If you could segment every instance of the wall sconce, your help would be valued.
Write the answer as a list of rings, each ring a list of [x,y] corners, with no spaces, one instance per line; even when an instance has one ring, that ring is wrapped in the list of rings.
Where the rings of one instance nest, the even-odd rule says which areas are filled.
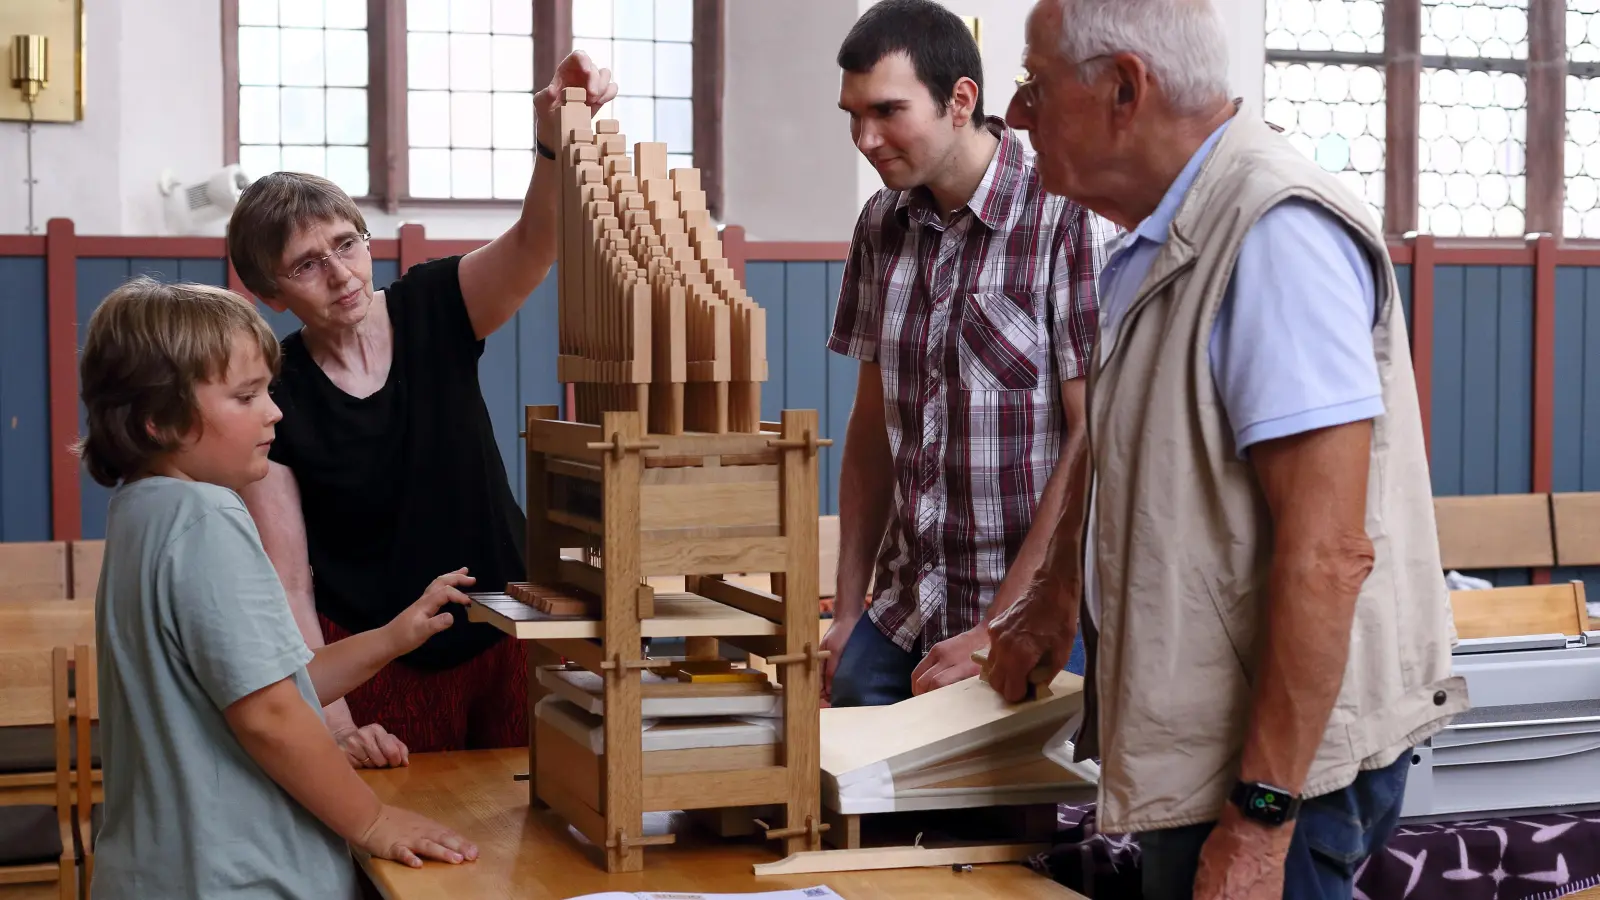
[[[22,92],[25,103],[33,104],[42,89],[48,86],[49,41],[47,36],[32,34],[14,35],[11,58],[11,85]]]
[[[86,31],[85,0],[0,0],[0,77],[0,120],[46,124],[82,121],[85,113],[86,63]]]

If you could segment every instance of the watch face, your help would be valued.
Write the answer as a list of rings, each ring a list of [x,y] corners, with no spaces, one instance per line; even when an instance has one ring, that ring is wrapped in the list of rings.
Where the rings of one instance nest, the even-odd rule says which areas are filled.
[[[1251,818],[1274,825],[1282,824],[1289,818],[1293,804],[1293,798],[1284,791],[1261,785],[1248,785],[1245,790],[1242,807],[1242,811]]]

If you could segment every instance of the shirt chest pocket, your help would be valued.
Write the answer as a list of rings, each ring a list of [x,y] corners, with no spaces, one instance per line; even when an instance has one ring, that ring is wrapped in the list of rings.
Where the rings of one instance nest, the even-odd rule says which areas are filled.
[[[993,291],[968,294],[961,300],[957,358],[961,388],[970,391],[1031,391],[1038,387],[1043,373],[1049,368],[1047,361],[1048,346],[1041,315],[1045,299],[1043,291]]]

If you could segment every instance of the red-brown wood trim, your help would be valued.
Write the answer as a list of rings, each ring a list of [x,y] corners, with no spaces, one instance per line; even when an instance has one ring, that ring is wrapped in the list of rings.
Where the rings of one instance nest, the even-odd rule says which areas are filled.
[[[239,103],[240,81],[238,58],[238,37],[239,19],[238,0],[222,0],[221,25],[221,37],[223,105],[223,158],[225,166],[239,162],[240,139],[239,126]],[[267,173],[251,173],[257,175]]]
[[[724,258],[738,281],[742,284],[746,281],[746,263],[750,257],[751,244],[747,241],[744,226],[728,225],[723,228],[720,236]]]
[[[1532,493],[1547,493],[1552,490],[1553,468],[1553,426],[1555,331],[1555,291],[1557,271],[1557,238],[1543,234],[1535,240],[1533,339],[1533,376]]]
[[[411,223],[401,226],[398,239],[399,249],[399,272],[403,274],[412,267],[426,261],[429,246],[424,227],[420,224]]]
[[[1412,257],[1411,247],[1407,244],[1401,243],[1391,242],[1387,244],[1391,263],[1395,265],[1410,264]]]
[[[1476,242],[1459,239],[1437,239],[1434,248],[1434,262],[1438,265],[1483,265],[1506,266],[1530,266],[1534,264],[1534,251],[1531,243],[1519,240],[1514,243],[1504,242],[1493,243],[1481,241]]]
[[[76,255],[85,258],[121,257],[136,258],[197,259],[221,259],[226,257],[225,239],[221,238],[203,237],[85,236],[76,238]]]
[[[843,261],[849,256],[849,242],[780,242],[752,241],[745,244],[745,258],[752,261]]]
[[[406,68],[406,10],[404,0],[368,0],[369,84],[369,194],[387,213],[394,214],[405,191],[408,174]]]
[[[1411,334],[1414,377],[1425,444],[1431,447],[1431,430],[1432,372],[1434,353],[1434,238],[1422,234],[1413,239],[1412,288],[1412,323]]]
[[[722,220],[724,195],[723,186],[724,153],[722,127],[724,114],[725,62],[725,0],[694,0],[693,23],[693,68],[692,81],[694,165],[701,173],[701,184],[709,211],[714,220]]]
[[[1591,242],[1575,246],[1572,242],[1563,241],[1558,245],[1557,256],[1557,266],[1600,266],[1600,247]]]
[[[425,247],[425,257],[429,259],[436,259],[451,256],[465,255],[486,245],[489,241],[470,239],[427,239]]]
[[[1559,242],[1554,235],[1544,234],[1533,241],[1535,257],[1534,274],[1533,347],[1533,405],[1531,451],[1532,458],[1531,489],[1532,493],[1549,493],[1553,488],[1553,425],[1554,413],[1555,291]],[[1531,569],[1530,576],[1533,584],[1550,584],[1551,569],[1544,567]]]
[[[398,239],[371,239],[369,243],[369,252],[373,259],[392,260],[400,259],[399,244]]]
[[[1421,0],[1386,0],[1384,58],[1386,92],[1385,189],[1384,231],[1390,235],[1408,234],[1417,231],[1418,209],[1418,123],[1420,114],[1421,44]]]
[[[1566,0],[1528,0],[1528,57],[1525,81],[1526,110],[1525,199],[1525,232],[1533,234],[1561,235],[1565,181],[1563,163],[1567,111],[1565,99],[1567,56],[1565,36]]]
[[[76,313],[76,239],[72,220],[56,218],[48,221],[46,235],[48,393],[50,416],[50,456],[52,540],[79,540],[82,536],[79,461],[70,449],[78,437],[78,391]]]
[[[571,17],[571,0],[531,0],[534,4],[534,84],[537,90],[549,84],[559,63],[572,51]]]
[[[42,236],[30,235],[0,235],[0,257],[33,257],[44,256],[46,251],[46,238]]]

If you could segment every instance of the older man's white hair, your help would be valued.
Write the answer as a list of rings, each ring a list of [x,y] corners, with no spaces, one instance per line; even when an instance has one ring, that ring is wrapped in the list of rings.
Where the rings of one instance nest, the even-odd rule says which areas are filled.
[[[1060,52],[1065,60],[1078,64],[1104,54],[1133,53],[1141,58],[1161,85],[1169,102],[1181,113],[1201,112],[1206,105],[1228,95],[1228,62],[1226,38],[1222,22],[1211,0],[1055,0],[1061,13]],[[1101,60],[1086,64],[1081,71],[1085,81],[1098,76],[1107,62]]]

